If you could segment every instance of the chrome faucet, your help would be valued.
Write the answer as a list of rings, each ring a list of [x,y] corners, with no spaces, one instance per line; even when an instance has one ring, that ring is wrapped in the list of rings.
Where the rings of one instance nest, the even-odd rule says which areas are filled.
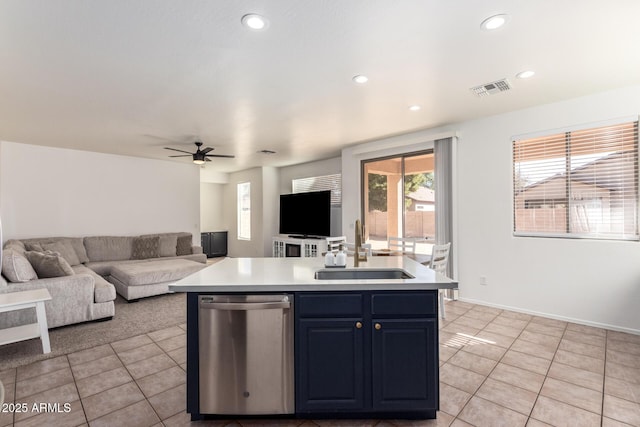
[[[354,263],[354,267],[358,267],[361,260],[362,261],[367,262],[367,255],[364,251],[364,257],[361,257],[363,234],[364,236],[364,228],[361,222],[358,218],[355,223],[355,240]]]

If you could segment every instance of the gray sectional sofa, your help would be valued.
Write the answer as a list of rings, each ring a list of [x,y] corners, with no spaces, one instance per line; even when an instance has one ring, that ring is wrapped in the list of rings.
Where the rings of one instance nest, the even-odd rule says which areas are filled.
[[[45,303],[48,324],[50,328],[86,321],[109,318],[115,315],[114,302],[117,293],[128,300],[167,293],[169,284],[205,267],[206,259],[201,247],[192,245],[192,235],[188,233],[164,233],[144,236],[97,236],[73,238],[63,237],[8,240],[4,246],[0,284],[0,294],[42,288],[48,289],[53,299]],[[0,314],[0,329],[35,322],[35,310],[22,310]]]

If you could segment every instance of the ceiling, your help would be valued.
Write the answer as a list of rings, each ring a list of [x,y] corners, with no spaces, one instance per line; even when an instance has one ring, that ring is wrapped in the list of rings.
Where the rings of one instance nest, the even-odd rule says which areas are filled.
[[[224,173],[262,165],[281,166],[337,156],[345,145],[467,120],[625,86],[640,84],[640,24],[640,2],[636,0],[529,1],[521,0],[348,0],[233,0],[103,0],[1,0],[0,5],[0,140],[168,160],[166,146],[191,150],[196,137],[215,148],[214,154],[234,154],[236,159],[214,159],[207,167]],[[508,78],[513,90],[482,98],[476,97],[469,88],[503,78]],[[268,30],[251,31],[241,24],[242,15],[258,12],[269,20]],[[505,26],[492,32],[479,29],[484,18],[503,12],[511,17]],[[537,74],[529,80],[515,79],[516,72],[532,69]],[[364,86],[351,81],[358,73],[370,77]],[[264,148],[278,152],[270,155],[256,153]],[[423,107],[415,113],[407,108],[416,103]]]

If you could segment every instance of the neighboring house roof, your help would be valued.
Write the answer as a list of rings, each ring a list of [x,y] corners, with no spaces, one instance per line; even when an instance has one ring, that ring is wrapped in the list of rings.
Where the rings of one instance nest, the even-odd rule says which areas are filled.
[[[426,187],[419,187],[418,190],[408,194],[405,196],[417,202],[422,203],[435,203],[435,197],[434,190],[430,189]]]
[[[570,181],[573,181],[591,185],[609,190],[616,190],[621,188],[621,184],[626,180],[620,178],[620,172],[613,174],[598,173],[598,169],[606,170],[612,167],[612,163],[616,164],[623,161],[625,156],[629,156],[630,152],[617,152],[595,160],[577,168],[573,169],[570,173]],[[525,192],[539,186],[547,184],[551,181],[565,178],[566,173],[558,173],[544,179],[525,186],[521,192]],[[633,174],[634,167],[631,167],[628,173]]]

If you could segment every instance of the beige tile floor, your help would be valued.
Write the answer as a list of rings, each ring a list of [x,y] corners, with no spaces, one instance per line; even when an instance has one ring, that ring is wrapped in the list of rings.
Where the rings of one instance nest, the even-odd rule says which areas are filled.
[[[378,420],[270,420],[211,421],[192,424],[224,426],[373,426],[382,427],[405,426],[605,426],[640,426],[640,336],[621,333],[450,300],[447,304],[447,320],[440,325],[440,409],[437,420],[420,421]],[[90,349],[0,372],[0,377],[6,388],[7,402],[26,403],[31,410],[33,403],[49,402],[70,403],[70,412],[40,412],[0,413],[0,427],[11,425],[20,426],[178,426],[191,424],[185,408],[185,324]]]

